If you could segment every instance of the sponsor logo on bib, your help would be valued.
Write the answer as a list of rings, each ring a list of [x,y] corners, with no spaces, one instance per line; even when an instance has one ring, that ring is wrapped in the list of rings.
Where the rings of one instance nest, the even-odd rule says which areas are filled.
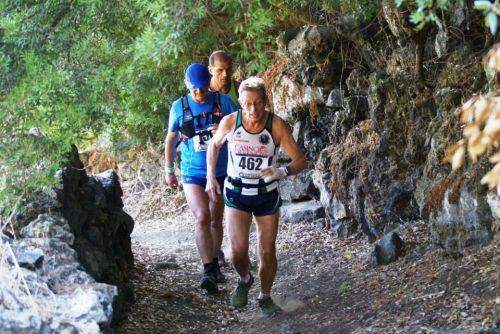
[[[263,145],[259,146],[241,144],[237,144],[236,146],[235,144],[235,154],[239,156],[250,156],[267,157],[267,153],[266,146]]]
[[[249,173],[239,172],[239,177],[249,179],[259,179],[261,177],[260,173]]]
[[[268,134],[264,134],[266,133],[259,135],[259,142],[264,145],[267,145],[268,144],[270,139]]]

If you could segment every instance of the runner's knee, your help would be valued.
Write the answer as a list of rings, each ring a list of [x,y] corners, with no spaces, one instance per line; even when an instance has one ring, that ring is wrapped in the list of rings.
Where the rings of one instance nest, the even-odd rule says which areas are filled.
[[[199,211],[201,212],[195,212],[195,218],[198,226],[203,227],[201,228],[206,228],[210,227],[210,223],[211,219],[210,218],[210,214],[207,212]]]
[[[276,253],[274,247],[273,249],[263,250],[261,248],[260,253],[261,262],[262,261],[268,263],[270,263],[276,261]]]
[[[247,244],[240,242],[233,242],[232,240],[231,245],[232,258],[233,257],[239,257],[248,253],[248,244]]]
[[[211,223],[211,227],[217,229],[222,229],[222,220],[212,220]]]

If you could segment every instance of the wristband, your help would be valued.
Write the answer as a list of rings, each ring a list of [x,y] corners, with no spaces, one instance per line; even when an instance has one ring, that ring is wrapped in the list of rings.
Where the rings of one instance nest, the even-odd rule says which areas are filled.
[[[291,170],[289,165],[284,168],[286,175],[287,176],[289,176],[291,174]]]
[[[169,174],[173,174],[174,172],[174,164],[170,164],[172,165],[167,165],[165,168],[166,173]]]

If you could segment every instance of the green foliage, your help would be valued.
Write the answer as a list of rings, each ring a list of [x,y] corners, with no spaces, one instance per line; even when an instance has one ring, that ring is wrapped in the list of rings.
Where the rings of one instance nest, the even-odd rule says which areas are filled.
[[[411,1],[405,0],[394,0],[397,6],[400,7],[417,8],[410,14],[410,20],[415,26],[416,30],[421,30],[429,23],[435,24],[442,29],[443,27],[442,17],[452,9],[457,4],[464,4],[464,0],[415,0]],[[478,1],[474,1],[474,8],[482,11],[485,17],[485,24],[489,27],[492,34],[495,35],[498,27],[498,15],[500,15],[500,4],[499,0],[493,2],[486,0],[482,0]]]
[[[403,5],[407,5],[411,7],[416,7],[416,10],[413,11],[410,17],[410,21],[414,24],[417,30],[422,30],[428,23],[432,23],[442,28],[442,19],[441,21],[442,14],[450,10],[453,2],[463,3],[464,0],[415,0],[411,1],[401,0],[395,0],[397,6],[402,7]]]
[[[342,13],[351,15],[354,19],[356,21],[360,23],[364,22],[368,22],[374,18],[380,9],[380,2],[371,0],[357,0],[353,1],[339,1],[340,8]]]
[[[344,258],[348,260],[352,260],[354,258],[354,254],[351,252],[353,251],[347,250],[343,252],[343,254]]]
[[[500,3],[498,0],[494,0],[496,1],[493,3],[489,1],[475,1],[474,4],[475,9],[482,11],[485,17],[485,24],[489,27],[492,34],[495,35],[498,29],[498,17],[500,14]]]
[[[140,145],[148,141],[160,144],[164,137],[164,126],[171,103],[185,90],[183,82],[183,69],[191,62],[207,62],[208,54],[217,49],[225,49],[233,55],[235,63],[247,74],[263,71],[273,60],[276,49],[275,38],[285,29],[305,25],[317,13],[339,13],[363,21],[372,19],[379,9],[379,2],[371,0],[325,0],[321,1],[303,0],[208,1],[196,0],[169,1],[159,0],[123,0],[118,2],[101,0],[43,0],[39,1],[17,0],[2,0],[0,4],[0,114],[2,120],[0,127],[0,214],[5,214],[4,204],[21,195],[54,184],[54,173],[72,143],[83,148],[107,137],[113,145],[122,147]],[[37,128],[42,135],[38,137],[29,135],[29,130]]]
[[[12,203],[13,197],[25,196],[55,183],[54,174],[72,143],[84,144],[95,138],[106,128],[106,124],[117,114],[118,105],[112,94],[116,91],[115,66],[120,59],[121,49],[129,42],[133,27],[130,7],[112,5],[105,1],[80,1],[77,5],[72,1],[48,1],[42,2],[20,1],[3,1],[0,6],[0,58],[5,60],[0,68],[0,73],[7,78],[0,87],[0,116],[2,120],[0,127],[0,167],[2,174],[0,181],[0,214],[4,214],[9,210],[8,203]],[[30,130],[36,128],[42,134],[38,137],[29,135]]]
[[[349,287],[347,283],[348,282],[342,282],[339,287],[338,289],[338,293],[342,295],[347,293],[349,291]]]

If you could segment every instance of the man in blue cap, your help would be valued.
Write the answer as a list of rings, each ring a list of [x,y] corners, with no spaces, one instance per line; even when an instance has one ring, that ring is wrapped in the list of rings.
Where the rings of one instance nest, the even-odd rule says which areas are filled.
[[[219,122],[223,117],[237,110],[236,106],[228,95],[214,92],[209,89],[211,76],[208,69],[202,64],[195,63],[186,68],[185,75],[185,83],[190,93],[176,100],[170,109],[165,147],[166,171],[166,181],[169,187],[175,188],[179,185],[174,170],[174,160],[177,144],[181,139],[181,162],[180,169],[183,188],[187,202],[196,219],[195,236],[197,247],[203,263],[204,269],[201,279],[201,287],[209,292],[214,292],[218,290],[217,283],[224,282],[225,278],[220,271],[218,260],[222,239],[222,222],[224,206],[222,196],[215,197],[211,200],[205,191],[206,181],[206,152],[209,142],[216,130]],[[224,147],[219,154],[216,169],[216,177],[222,186],[226,175],[227,159],[227,147]]]

